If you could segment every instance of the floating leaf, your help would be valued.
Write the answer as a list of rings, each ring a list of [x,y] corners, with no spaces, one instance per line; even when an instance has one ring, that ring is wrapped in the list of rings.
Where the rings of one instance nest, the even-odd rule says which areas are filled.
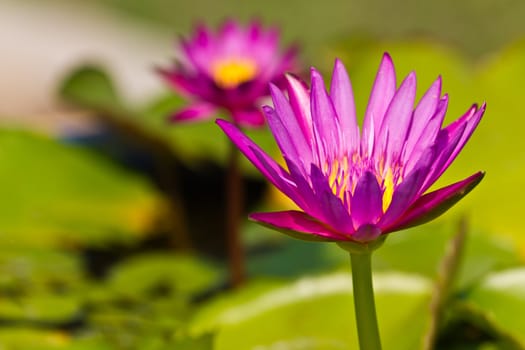
[[[129,259],[121,265],[116,266],[110,275],[108,283],[111,289],[121,295],[125,295],[136,298],[153,298],[178,296],[183,297],[190,297],[214,287],[221,283],[222,271],[206,263],[201,259],[187,255],[158,254],[146,254]]]
[[[357,348],[357,336],[354,317],[351,276],[345,273],[312,278],[305,278],[291,284],[278,286],[256,284],[212,303],[200,311],[190,326],[195,335],[215,331],[214,349],[243,349],[256,348],[267,349],[278,348],[279,344],[301,344],[308,348],[313,348],[320,344],[327,344],[327,349],[350,348]],[[428,321],[427,311],[431,288],[431,282],[423,277],[392,272],[377,274],[374,279],[377,307],[382,338],[385,349],[417,349],[421,346],[422,335]]]
[[[45,137],[21,131],[0,130],[0,197],[4,199],[1,205],[2,215],[0,219],[0,243],[2,247],[15,246],[44,246],[71,245],[100,242],[110,240],[129,241],[148,232],[164,203],[153,189],[145,180],[111,164],[105,159],[85,150],[61,144]]]
[[[98,337],[75,337],[63,331],[50,331],[25,328],[3,328],[0,332],[0,345],[2,350],[25,350],[29,349],[36,350],[109,350],[114,349],[104,342]]]

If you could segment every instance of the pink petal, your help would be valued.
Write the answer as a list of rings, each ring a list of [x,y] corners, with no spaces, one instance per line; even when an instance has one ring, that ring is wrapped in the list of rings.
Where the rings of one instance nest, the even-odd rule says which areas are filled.
[[[160,68],[156,70],[166,82],[170,84],[170,86],[180,93],[187,96],[190,95],[198,94],[199,92],[194,83],[187,77],[185,75],[178,72]]]
[[[306,84],[290,74],[286,74],[287,89],[289,97],[290,104],[296,116],[298,124],[299,124],[306,140],[311,144],[313,138],[312,129],[312,118],[310,108],[310,96]]]
[[[335,110],[326,90],[323,79],[318,71],[313,68],[311,70],[311,110],[314,133],[314,138],[317,145],[320,164],[325,163],[327,159],[332,159],[338,151],[340,137],[339,136],[339,127]]]
[[[423,129],[418,132],[415,130],[410,130],[411,138],[408,140],[404,150],[404,161],[407,172],[410,172],[417,164],[417,162],[426,149],[436,142],[436,138],[441,129],[442,124],[448,107],[448,97],[446,94],[439,102],[435,113],[423,128]],[[414,137],[411,133],[414,132]]]
[[[371,146],[370,138],[373,133],[374,127],[378,127],[381,126],[387,109],[396,91],[396,78],[393,63],[388,53],[385,53],[382,60],[376,76],[365,115],[361,140],[363,148],[370,154],[373,151],[367,147]]]
[[[317,204],[319,211],[311,214],[323,219],[324,222],[338,232],[349,233],[353,232],[354,230],[351,217],[347,209],[344,205],[340,198],[333,194],[332,190],[329,185],[327,178],[318,167],[312,164],[310,174],[310,178],[315,195],[317,200]]]
[[[271,131],[278,145],[285,160],[294,162],[301,167],[301,173],[306,176],[310,162],[307,162],[307,158],[310,153],[310,149],[303,149],[304,145],[298,144],[297,143],[300,138],[295,138],[285,126],[283,121],[294,117],[292,115],[286,114],[281,117],[277,112],[270,107],[264,105],[263,109]],[[301,151],[305,151],[305,155],[303,158]]]
[[[416,92],[416,77],[414,72],[411,72],[405,79],[398,90],[395,94],[386,112],[380,128],[379,133],[376,137],[376,144],[374,150],[374,156],[379,157],[386,153],[386,166],[396,162],[400,156],[402,148],[405,143],[413,114],[413,110]]]
[[[232,112],[232,117],[234,121],[238,124],[242,126],[255,127],[259,127],[264,126],[265,122],[264,116],[260,110],[256,109],[250,109],[246,110],[236,110]]]
[[[477,110],[475,105],[459,119],[449,125],[439,133],[436,142],[442,144],[440,154],[433,165],[423,188],[425,192],[441,175],[450,165],[457,156],[472,134],[476,126],[478,125],[485,110],[485,103],[481,108]]]
[[[354,99],[351,83],[345,68],[341,61],[338,58],[335,63],[332,78],[330,92],[331,97],[340,125],[342,138],[341,142],[344,150],[346,153],[351,154],[357,149],[359,141],[359,131],[356,118]]]
[[[350,205],[354,228],[357,229],[363,225],[368,224],[375,224],[382,214],[382,192],[375,175],[367,171],[358,181],[354,193],[350,200]]]
[[[459,120],[453,123],[444,129],[453,133],[457,132],[461,135],[459,139],[448,156],[441,161],[435,169],[433,173],[431,182],[433,183],[450,165],[455,159],[471,136],[477,126],[481,120],[486,108],[485,102],[475,113],[468,113]],[[461,132],[459,131],[463,128]]]
[[[269,227],[277,230],[296,238],[309,241],[341,241],[348,240],[348,238],[331,230],[326,226],[314,218],[303,212],[297,211],[281,211],[283,212],[254,213],[250,215],[250,219]]]
[[[414,112],[414,115],[408,138],[406,147],[411,150],[416,144],[429,122],[434,116],[440,100],[442,81],[440,76],[431,86],[423,96],[419,102]]]
[[[289,102],[284,95],[281,90],[274,85],[270,83],[270,91],[275,108],[276,116],[279,122],[274,125],[270,125],[272,132],[276,136],[276,140],[280,143],[286,142],[286,140],[277,140],[277,136],[274,132],[274,128],[278,129],[279,125],[281,125],[283,130],[275,130],[280,134],[286,134],[289,139],[288,141],[292,143],[303,161],[303,163],[310,164],[312,159],[310,141],[304,133],[303,130],[301,116],[296,113],[292,108]]]
[[[169,117],[169,121],[175,122],[188,121],[199,121],[205,119],[211,118],[217,111],[217,107],[211,104],[203,102],[197,102],[192,105],[188,106]]]
[[[427,150],[418,163],[418,167],[409,174],[406,177],[394,190],[392,200],[384,215],[379,223],[383,228],[388,226],[399,218],[416,199],[421,192],[421,189],[428,174],[431,165],[435,159],[435,150],[432,148]]]
[[[402,218],[386,230],[389,232],[395,231],[422,224],[432,220],[440,216],[471,191],[481,181],[484,176],[484,172],[478,172],[465,179],[453,184],[427,194],[419,198],[403,216]]]

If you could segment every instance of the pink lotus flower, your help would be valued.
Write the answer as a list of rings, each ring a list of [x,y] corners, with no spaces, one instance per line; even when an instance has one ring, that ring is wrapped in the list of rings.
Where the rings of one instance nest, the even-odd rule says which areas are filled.
[[[357,123],[351,84],[343,64],[336,60],[329,94],[326,90],[322,77],[315,69],[311,70],[311,91],[295,78],[287,76],[289,100],[276,86],[271,86],[271,94],[275,108],[263,107],[270,127],[286,162],[287,170],[280,166],[232,124],[222,120],[216,121],[227,135],[268,180],[303,210],[251,214],[253,220],[301,239],[309,240],[370,242],[385,234],[424,223],[441,215],[477,185],[485,173],[478,172],[463,180],[429,193],[425,193],[455,159],[477,126],[485,110],[485,103],[479,109],[475,104],[461,117],[442,129],[442,125],[448,103],[447,95],[441,96],[441,77],[436,80],[414,108],[416,92],[416,73],[410,73],[397,89],[394,66],[389,55],[385,54],[380,65],[367,108],[361,132]]]
[[[295,49],[290,49],[283,54],[279,49],[279,32],[275,29],[264,30],[259,23],[253,22],[246,28],[240,27],[238,23],[229,19],[223,24],[217,34],[202,25],[197,28],[193,38],[188,41],[181,39],[179,47],[180,57],[173,68],[160,70],[161,75],[179,92],[185,95],[192,101],[190,105],[174,114],[171,119],[175,121],[204,119],[213,115],[221,108],[227,110],[235,123],[250,126],[259,126],[264,124],[264,117],[260,110],[261,98],[269,95],[268,84],[273,82],[279,85],[284,81],[284,73],[294,68]]]

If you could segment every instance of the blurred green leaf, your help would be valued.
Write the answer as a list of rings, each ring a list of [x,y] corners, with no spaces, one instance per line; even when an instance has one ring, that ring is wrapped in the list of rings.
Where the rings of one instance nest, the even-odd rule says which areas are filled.
[[[11,248],[9,249],[0,249],[0,290],[20,290],[24,292],[47,291],[63,292],[72,289],[76,288],[84,283],[83,277],[84,273],[82,264],[78,256],[71,253],[60,252],[41,248]]]
[[[67,294],[63,295],[57,294],[31,293],[30,295],[17,297],[13,297],[9,299],[4,296],[0,301],[0,317],[12,321],[25,321],[36,322],[55,323],[66,322],[74,318],[79,312],[82,305],[81,295],[75,294]]]
[[[0,251],[0,318],[13,322],[39,322],[51,324],[70,321],[81,312],[84,300],[83,296],[88,286],[87,282],[83,279],[83,271],[79,259],[71,254],[62,253],[41,249],[30,248],[26,249],[18,248]]]
[[[144,349],[159,349],[186,348],[195,344],[195,349],[208,349],[209,340],[205,337],[181,337],[187,326],[187,320],[195,309],[196,298],[218,287],[223,278],[223,271],[194,256],[163,253],[149,253],[133,257],[114,267],[109,274],[106,288],[91,299],[92,308],[88,316],[90,326],[118,348],[143,350]]]
[[[114,268],[111,272],[108,282],[110,288],[118,294],[135,298],[141,298],[154,299],[164,297],[190,297],[219,285],[224,272],[196,257],[185,255],[162,254],[158,253],[155,254],[145,254],[131,258]]]
[[[465,296],[462,301],[472,313],[479,323],[489,325],[495,333],[501,336],[519,344],[520,348],[525,348],[525,321],[521,317],[525,312],[525,268],[521,267],[492,273],[488,275]]]
[[[153,298],[141,301],[119,300],[115,298],[112,304],[97,304],[88,316],[89,328],[101,336],[116,349],[167,349],[175,343],[175,333],[186,326],[184,322],[188,316],[188,306],[181,300],[174,298],[170,300],[164,299],[159,301]]]
[[[77,147],[67,146],[42,136],[20,131],[0,130],[0,197],[4,199],[1,208],[3,214],[0,218],[0,242],[2,247],[25,246],[66,246],[114,240],[126,242],[148,233],[164,203],[159,196],[145,180],[111,164],[105,159]]]
[[[212,302],[200,310],[190,326],[195,335],[215,331],[215,349],[242,349],[255,348],[268,349],[277,348],[282,344],[312,349],[318,346],[325,346],[329,349],[350,348],[357,348],[357,335],[355,325],[350,274],[341,273],[318,277],[307,278],[285,285],[276,286],[256,284]],[[376,274],[374,279],[378,314],[383,343],[386,349],[417,349],[421,346],[422,336],[428,321],[427,309],[431,290],[431,281],[419,276],[392,272]]]
[[[434,279],[437,275],[441,260],[445,254],[445,250],[449,241],[459,228],[457,223],[451,220],[440,219],[433,223],[390,234],[385,243],[374,255],[374,266],[380,270],[388,270],[392,269],[409,273],[421,274]],[[477,229],[468,228],[464,251],[461,253],[459,274],[455,283],[457,289],[464,289],[475,283],[486,274],[496,269],[506,268],[520,264],[520,257],[516,248],[507,241],[503,241],[492,235]]]
[[[57,349],[70,350],[107,350],[114,349],[98,337],[81,336],[77,337],[72,336],[63,331],[54,331],[40,330],[25,328],[4,328],[0,330],[0,348],[3,350],[53,350]]]
[[[205,334],[196,338],[188,337],[183,339],[179,339],[175,344],[176,344],[175,348],[178,350],[213,350],[213,334]],[[168,348],[165,349],[168,350]]]
[[[123,103],[114,86],[109,76],[105,73],[103,69],[94,65],[87,65],[78,68],[63,81],[59,92],[62,97],[68,102],[88,107],[95,107],[108,110],[114,109],[123,110]]]

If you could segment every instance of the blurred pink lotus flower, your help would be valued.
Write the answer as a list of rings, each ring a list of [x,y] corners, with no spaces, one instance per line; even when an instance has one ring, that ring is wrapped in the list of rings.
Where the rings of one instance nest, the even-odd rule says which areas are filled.
[[[293,47],[282,53],[279,48],[280,33],[276,28],[265,29],[257,22],[253,22],[244,29],[235,20],[227,20],[216,34],[203,25],[198,26],[193,37],[189,40],[181,39],[179,47],[181,56],[174,66],[169,69],[160,69],[161,74],[175,90],[192,100],[189,106],[175,113],[170,119],[174,121],[190,120],[194,121],[212,117],[220,109],[227,110],[236,124],[254,127],[264,125],[265,119],[260,110],[261,99],[269,95],[268,86],[270,82],[280,85],[284,84],[284,73],[295,68],[296,51]]]
[[[461,117],[447,126],[442,126],[448,103],[448,95],[441,96],[441,77],[433,83],[414,109],[416,90],[416,74],[411,72],[397,89],[395,71],[390,55],[385,54],[380,65],[371,94],[361,132],[357,123],[352,88],[344,64],[336,60],[331,82],[330,93],[326,91],[322,76],[315,69],[311,70],[311,92],[302,82],[291,76],[287,76],[289,100],[277,86],[270,86],[274,107],[263,107],[268,123],[286,162],[287,170],[279,165],[235,126],[225,120],[217,120],[218,124],[235,144],[269,181],[295,202],[302,211],[295,210],[252,214],[251,219],[300,239],[313,240],[368,243],[388,233],[424,223],[442,214],[474,188],[481,180],[484,173],[478,172],[454,184],[426,193],[429,188],[451,164],[472,134],[485,110],[485,103],[479,109],[475,104]]]

